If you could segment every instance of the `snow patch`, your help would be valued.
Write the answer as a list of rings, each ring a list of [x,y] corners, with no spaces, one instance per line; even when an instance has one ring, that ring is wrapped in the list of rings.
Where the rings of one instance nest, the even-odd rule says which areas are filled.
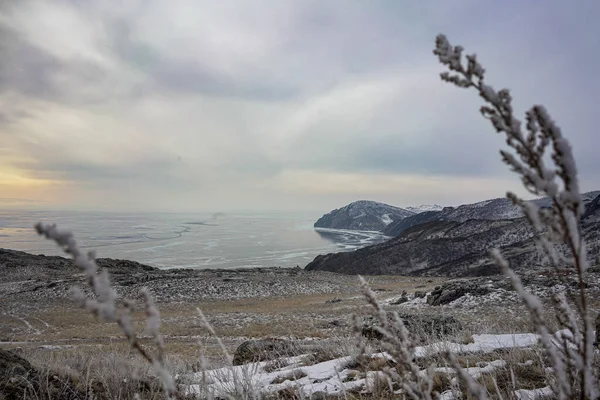
[[[465,344],[461,344],[445,341],[415,348],[415,357],[421,358],[442,353],[448,351],[456,354],[481,352],[488,353],[499,349],[518,348],[524,348],[534,346],[538,341],[538,335],[533,333],[527,333],[523,334],[490,334],[472,335],[473,343]]]
[[[392,223],[393,221],[390,216],[390,214],[382,214],[384,215],[380,216],[380,220],[386,225],[388,225]]]
[[[442,206],[435,204],[431,205],[410,206],[405,208],[407,210],[413,212],[417,214],[430,211],[440,211],[444,208]]]
[[[551,387],[547,386],[542,388],[529,390],[525,389],[515,390],[515,395],[518,400],[535,400],[543,398],[548,398],[553,396],[553,392]]]
[[[206,390],[218,397],[236,392],[235,386],[242,383],[245,388],[249,386],[257,393],[275,393],[286,388],[294,388],[307,397],[317,392],[324,392],[330,394],[337,394],[353,390],[369,389],[380,375],[382,371],[369,371],[359,379],[348,379],[351,375],[350,366],[354,358],[349,356],[338,358],[308,366],[302,365],[306,355],[281,359],[281,368],[265,371],[265,367],[274,363],[266,361],[222,368],[194,374],[189,377],[193,383],[187,387],[186,393],[192,395],[206,394]],[[465,345],[449,342],[441,342],[415,348],[415,358],[421,358],[449,351],[457,353],[489,352],[500,349],[531,347],[538,342],[538,335],[531,333],[523,334],[489,334],[473,335],[473,342]],[[506,360],[496,360],[464,370],[475,378],[506,366]],[[529,397],[533,391],[515,391],[517,398],[526,399],[537,399],[537,397]],[[456,375],[454,368],[435,368],[435,372]],[[453,400],[455,396],[450,390],[442,393],[442,399]],[[374,353],[371,358],[382,357],[390,359],[390,355],[386,353]],[[546,393],[546,388],[540,390]],[[419,372],[425,374],[426,370]]]

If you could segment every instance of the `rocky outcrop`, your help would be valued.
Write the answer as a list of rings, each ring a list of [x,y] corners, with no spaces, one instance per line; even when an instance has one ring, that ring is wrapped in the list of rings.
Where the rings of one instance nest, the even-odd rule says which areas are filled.
[[[315,222],[314,227],[319,228],[373,231],[383,231],[387,225],[395,221],[405,218],[414,214],[414,213],[398,207],[372,201],[356,201],[344,207],[332,211],[324,215]]]
[[[57,398],[68,400],[84,399],[88,398],[85,393],[80,392],[68,378],[58,376],[50,371],[42,372],[35,368],[25,359],[7,350],[0,349],[0,399],[13,400],[35,398],[39,398],[39,394],[43,393],[44,398]]]
[[[478,282],[464,282],[460,281],[458,282],[453,282],[436,287],[427,298],[427,303],[433,306],[446,305],[463,296],[468,294],[474,296],[482,296],[490,293],[491,289],[489,285],[482,285]]]
[[[387,313],[388,322],[393,326],[395,322],[395,314],[399,317],[413,339],[420,341],[427,341],[434,337],[438,339],[462,330],[462,323],[452,316],[439,314],[435,315],[418,315],[393,312],[391,311]],[[376,327],[381,325],[379,319],[375,317],[368,317],[363,321],[363,325],[361,331],[361,335],[366,338],[380,340],[383,336]]]

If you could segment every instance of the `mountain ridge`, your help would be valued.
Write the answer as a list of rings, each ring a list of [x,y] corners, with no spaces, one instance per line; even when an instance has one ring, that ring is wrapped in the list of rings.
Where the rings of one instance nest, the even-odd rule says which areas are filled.
[[[396,237],[406,229],[427,221],[439,220],[443,220],[463,222],[470,219],[478,219],[489,220],[521,218],[523,216],[519,207],[515,205],[507,198],[496,198],[473,203],[465,204],[455,207],[445,207],[440,211],[424,215],[417,214],[406,218],[388,225],[383,232],[386,236]],[[600,190],[586,192],[581,194],[584,200],[584,205],[588,204],[596,198],[600,194]],[[544,197],[528,201],[535,204],[539,207],[547,207],[551,205],[551,201],[548,197]]]
[[[498,247],[514,269],[541,266],[545,263],[544,254],[538,248],[535,241],[536,234],[524,217],[497,219],[467,219],[463,221],[439,219],[436,214],[445,212],[434,212],[432,219],[407,227],[397,236],[383,243],[359,249],[353,252],[333,253],[318,256],[306,266],[306,270],[319,270],[350,274],[377,275],[383,274],[396,275],[422,275],[455,277],[466,276],[482,276],[500,273],[498,268],[489,258],[488,249]],[[598,254],[600,250],[600,192],[589,192],[585,195],[599,193],[595,198],[586,202],[586,210],[582,217],[582,230],[590,255]],[[446,213],[454,212],[451,207]]]
[[[399,207],[371,200],[359,200],[333,210],[319,218],[314,224],[314,228],[322,228],[356,230],[368,230],[381,232],[387,236],[395,237],[406,229],[424,222],[436,220],[446,220],[463,222],[470,219],[494,220],[499,219],[513,219],[523,217],[520,208],[512,203],[507,197],[484,200],[473,203],[463,204],[455,207],[449,206],[443,207],[437,204],[405,207]],[[547,197],[527,200],[541,207],[547,207],[551,205],[551,200]],[[582,193],[585,205],[600,195],[600,190]]]
[[[405,209],[374,201],[366,200],[359,200],[337,209],[333,210],[319,218],[314,224],[315,228],[343,229],[352,230],[375,231],[382,232],[386,226],[397,220],[413,215],[414,213]]]

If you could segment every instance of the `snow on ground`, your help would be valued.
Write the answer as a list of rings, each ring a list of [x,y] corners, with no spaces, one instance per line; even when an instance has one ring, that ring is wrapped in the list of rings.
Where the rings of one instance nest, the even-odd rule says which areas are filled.
[[[391,219],[390,214],[382,214],[384,215],[380,216],[380,220],[386,225],[388,225],[392,223],[393,221],[393,219]]]
[[[519,300],[518,294],[513,291],[509,291],[499,288],[493,288],[487,295],[472,295],[470,292],[447,304],[449,308],[457,308],[476,309],[484,304],[491,304],[489,305],[508,303],[517,303]]]
[[[444,208],[442,206],[435,204],[431,205],[410,206],[405,208],[407,210],[416,213],[416,214],[431,211],[440,211]]]
[[[547,386],[542,388],[530,390],[523,389],[515,391],[516,398],[519,400],[535,400],[545,398],[549,398],[553,396],[553,392],[551,387]]]
[[[427,306],[427,297],[432,293],[428,292],[421,297],[414,297],[409,300],[399,304],[404,307],[415,307],[415,308],[423,306]],[[396,304],[397,306],[398,302],[404,296],[394,296],[389,298],[381,300],[381,304],[385,305]]]
[[[236,382],[244,382],[244,386],[249,385],[257,391],[276,392],[287,387],[297,387],[304,393],[308,395],[315,392],[322,391],[329,393],[338,393],[342,390],[352,390],[357,385],[350,382],[342,382],[347,378],[349,370],[346,366],[353,360],[349,356],[320,363],[309,366],[303,366],[302,361],[307,355],[283,359],[284,366],[268,373],[265,368],[270,362],[261,362],[223,368],[207,371],[205,375],[201,373],[196,374],[196,379],[204,379],[210,391],[217,395],[235,392]],[[191,394],[198,394],[202,392],[201,384],[189,385],[188,392]]]
[[[195,374],[189,377],[191,382],[186,393],[199,395],[208,391],[216,395],[225,395],[236,391],[236,386],[250,387],[257,392],[275,393],[286,388],[293,388],[308,396],[317,392],[332,394],[355,390],[367,390],[383,372],[377,371],[369,371],[365,374],[359,375],[352,371],[353,358],[349,356],[310,365],[303,365],[306,355],[280,359],[276,362],[259,362],[217,369]],[[522,334],[503,334],[495,335],[489,334],[473,335],[473,343],[461,344],[450,342],[441,342],[415,348],[415,355],[417,359],[445,352],[464,353],[490,352],[500,349],[533,347],[538,342],[538,335],[530,333]],[[496,360],[464,370],[475,378],[499,368],[503,368],[507,363],[503,360]],[[435,371],[452,375],[456,373],[453,368],[437,368]],[[387,353],[377,353],[372,355],[373,358],[380,357],[391,358]],[[530,399],[530,393],[522,391],[519,398]],[[448,392],[442,397],[448,400],[454,398],[452,393]],[[278,368],[271,368],[275,365],[282,365]]]
[[[501,349],[516,348],[523,348],[530,347],[536,344],[538,340],[538,335],[531,333],[525,333],[523,334],[490,334],[472,335],[473,343],[463,344],[459,344],[445,341],[415,348],[415,357],[421,358],[450,351],[455,354],[472,353],[482,352],[486,353]]]

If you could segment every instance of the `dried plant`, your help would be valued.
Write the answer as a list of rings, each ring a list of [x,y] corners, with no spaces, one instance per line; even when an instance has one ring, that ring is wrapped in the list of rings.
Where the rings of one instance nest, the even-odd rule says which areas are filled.
[[[117,294],[110,284],[109,274],[106,269],[99,270],[95,260],[95,256],[93,252],[86,253],[82,252],[70,231],[60,229],[54,224],[45,224],[40,222],[35,227],[38,234],[56,242],[65,252],[73,257],[75,265],[84,272],[85,278],[93,293],[95,298],[87,297],[80,288],[73,288],[71,292],[74,299],[84,308],[89,311],[97,318],[102,321],[116,323],[129,341],[131,347],[135,350],[147,361],[152,365],[162,384],[166,398],[171,398],[177,392],[173,378],[164,363],[164,343],[159,331],[160,323],[160,316],[148,288],[142,291],[144,301],[148,334],[152,337],[157,349],[157,354],[153,355],[143,348],[135,331],[132,320],[133,302],[124,299],[122,309],[119,313],[117,305]]]
[[[459,87],[476,89],[486,104],[480,108],[481,115],[490,120],[497,133],[504,133],[509,150],[500,150],[502,159],[520,178],[525,188],[532,194],[538,196],[548,196],[551,200],[551,207],[540,208],[510,192],[506,196],[519,207],[537,234],[536,239],[554,268],[570,267],[576,273],[579,283],[577,294],[572,297],[575,309],[570,306],[565,292],[555,297],[555,311],[559,322],[566,332],[559,339],[561,343],[560,350],[555,344],[557,338],[552,336],[543,318],[543,307],[540,300],[525,290],[517,274],[509,268],[509,264],[497,249],[491,251],[492,257],[510,278],[514,287],[529,310],[535,329],[540,336],[556,378],[551,384],[555,394],[560,399],[574,398],[589,399],[598,399],[598,376],[594,375],[593,357],[594,329],[586,292],[586,273],[589,263],[580,223],[584,209],[580,191],[575,160],[571,146],[543,106],[535,105],[526,112],[525,133],[521,121],[514,116],[511,93],[508,89],[496,90],[485,82],[485,70],[478,61],[475,54],[467,55],[465,64],[462,57],[463,47],[452,46],[444,35],[438,35],[433,53],[452,72],[443,72],[440,78]],[[557,246],[566,246],[567,252],[557,251]],[[548,157],[552,162],[547,166]]]
[[[510,192],[506,196],[520,208],[536,234],[535,239],[554,268],[559,269],[569,268],[577,275],[578,287],[575,293],[558,293],[554,298],[554,309],[557,320],[562,330],[553,334],[544,318],[544,306],[540,299],[526,291],[518,275],[510,268],[509,263],[496,248],[490,251],[491,256],[511,280],[512,284],[528,310],[544,351],[552,374],[547,381],[556,399],[598,399],[598,372],[594,363],[594,327],[586,291],[586,273],[589,263],[580,223],[584,209],[579,187],[576,164],[571,146],[543,106],[537,104],[527,111],[525,129],[514,115],[511,93],[508,89],[496,90],[485,82],[485,71],[474,54],[463,57],[463,47],[452,46],[444,35],[438,35],[433,53],[450,70],[440,74],[442,79],[462,88],[475,88],[486,103],[479,110],[485,118],[489,119],[496,131],[505,135],[508,149],[500,151],[502,161],[519,176],[526,190],[534,196],[548,196],[551,200],[551,207],[540,208]],[[400,375],[388,374],[403,388],[403,393],[414,399],[432,398],[431,375],[426,369],[421,371],[412,358],[414,346],[402,322],[397,318],[392,322],[362,278],[363,293],[381,324],[377,329],[381,335],[381,346],[398,361]],[[454,354],[446,353],[445,359],[465,384],[465,388],[473,398],[483,400],[494,396],[462,367]],[[493,381],[496,394],[501,397],[497,383]]]

